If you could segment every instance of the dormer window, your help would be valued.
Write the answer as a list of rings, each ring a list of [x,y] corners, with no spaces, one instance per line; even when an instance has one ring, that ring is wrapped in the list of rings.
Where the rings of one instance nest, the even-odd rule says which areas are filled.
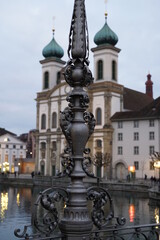
[[[97,63],[97,80],[102,80],[103,78],[103,61],[101,60],[100,59]]]
[[[44,74],[44,84],[43,89],[48,89],[49,87],[49,72],[47,70]]]
[[[117,80],[117,66],[116,61],[113,60],[112,63],[112,80],[118,81]]]

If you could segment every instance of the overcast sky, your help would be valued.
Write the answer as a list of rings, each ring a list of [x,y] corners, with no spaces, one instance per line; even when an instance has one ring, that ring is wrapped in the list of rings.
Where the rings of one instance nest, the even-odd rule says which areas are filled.
[[[39,60],[43,60],[42,49],[48,44],[52,37],[53,17],[55,17],[54,26],[56,30],[55,35],[56,41],[63,47],[65,54],[63,60],[67,60],[68,36],[69,32],[74,0],[0,0],[0,126],[17,134],[25,133],[36,127],[36,93],[41,91],[41,67]],[[160,0],[108,0],[107,8],[108,14],[108,23],[112,30],[118,35],[119,39],[117,46],[122,50],[119,55],[119,82],[127,87],[144,92],[145,88],[146,75],[150,72],[154,83],[154,98],[160,96],[160,12]],[[95,34],[101,29],[104,24],[105,0],[86,0],[86,6],[90,44],[90,48],[95,46],[93,39]],[[92,69],[93,56],[90,52],[90,68]]]

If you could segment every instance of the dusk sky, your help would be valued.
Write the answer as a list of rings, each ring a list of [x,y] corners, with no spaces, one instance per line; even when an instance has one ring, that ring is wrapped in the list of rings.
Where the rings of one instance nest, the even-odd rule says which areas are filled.
[[[0,126],[19,135],[28,131],[36,127],[36,93],[41,91],[41,83],[42,79],[41,72],[41,66],[39,61],[43,59],[42,50],[52,39],[52,28],[55,27],[55,39],[64,50],[65,54],[63,60],[68,61],[67,53],[68,39],[74,0],[64,0],[60,1],[56,0],[0,0],[0,24],[1,22],[0,34]],[[108,24],[113,31],[118,35],[119,41],[116,46],[121,49],[119,56],[119,83],[129,88],[139,91],[145,92],[145,86],[146,76],[150,71],[154,85],[154,98],[160,96],[160,15],[160,0],[108,0],[107,6],[108,18]],[[104,24],[105,0],[86,0],[86,8],[89,32],[90,48],[95,46],[93,39],[95,34],[101,29]],[[93,56],[90,52],[90,67],[93,72]]]

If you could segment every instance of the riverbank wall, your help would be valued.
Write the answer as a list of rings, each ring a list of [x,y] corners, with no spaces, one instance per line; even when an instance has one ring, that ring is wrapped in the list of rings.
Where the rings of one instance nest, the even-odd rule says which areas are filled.
[[[97,186],[97,184],[99,184],[99,186],[107,189],[110,191],[116,191],[131,192],[135,192],[147,194],[149,198],[156,200],[160,200],[160,192],[159,192],[157,187],[155,186],[151,186],[151,185],[150,181],[138,180],[138,179],[134,181],[129,182],[125,181],[109,180],[105,180],[103,179],[98,183],[97,183],[97,179],[85,178],[84,181],[86,188],[88,188],[92,186]],[[35,176],[32,179],[30,175],[21,175],[16,177],[12,176],[2,176],[1,174],[0,179],[0,184],[4,184],[9,185],[16,186],[18,185],[31,187],[36,186],[50,187],[54,186],[55,187],[60,187],[58,186],[64,187],[64,188],[68,186],[70,182],[70,178],[55,178],[47,176]]]

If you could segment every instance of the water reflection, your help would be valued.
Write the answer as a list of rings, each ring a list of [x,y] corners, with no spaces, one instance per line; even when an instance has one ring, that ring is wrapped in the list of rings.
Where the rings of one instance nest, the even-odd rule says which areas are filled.
[[[20,205],[20,193],[17,193],[17,204],[19,208]]]
[[[160,222],[160,208],[156,207],[158,208],[155,208],[155,219],[157,224],[159,224]]]
[[[8,208],[8,192],[4,192],[6,193],[1,193],[0,196],[1,201],[0,208],[0,221],[3,222],[3,220],[5,217],[5,213]]]
[[[129,218],[131,223],[135,222],[134,221],[135,215],[135,208],[134,204],[130,204],[129,209]]]

